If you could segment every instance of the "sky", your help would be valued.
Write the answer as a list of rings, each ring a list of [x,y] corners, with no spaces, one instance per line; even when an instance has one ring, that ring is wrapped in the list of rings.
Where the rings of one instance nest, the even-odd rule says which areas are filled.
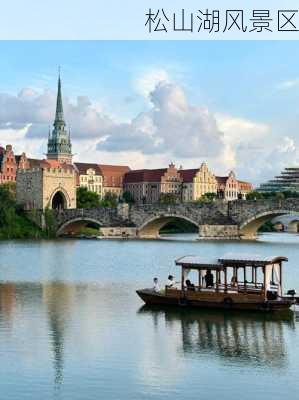
[[[57,86],[58,66],[61,66],[63,97],[66,123],[71,132],[75,160],[92,162],[130,165],[131,168],[155,168],[166,167],[171,161],[186,168],[197,168],[205,160],[216,175],[225,175],[231,170],[235,171],[239,179],[251,181],[256,185],[278,174],[285,166],[299,166],[298,142],[299,138],[299,43],[294,41],[118,41],[0,41],[0,145],[13,144],[16,154],[25,151],[29,157],[44,157],[49,129],[53,124]]]

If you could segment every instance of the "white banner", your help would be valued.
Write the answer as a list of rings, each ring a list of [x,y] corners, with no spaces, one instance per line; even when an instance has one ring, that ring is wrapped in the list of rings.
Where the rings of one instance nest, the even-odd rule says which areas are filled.
[[[14,0],[6,1],[2,0],[0,18],[0,39],[42,39],[123,40],[297,40],[299,36],[299,1],[289,0],[274,0],[270,1],[254,0],[225,1],[221,0],[90,0]]]

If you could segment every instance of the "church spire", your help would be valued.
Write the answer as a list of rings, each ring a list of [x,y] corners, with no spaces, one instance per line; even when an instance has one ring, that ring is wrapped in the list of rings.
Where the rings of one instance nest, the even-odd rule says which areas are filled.
[[[71,163],[72,161],[72,149],[71,143],[70,136],[66,130],[66,126],[64,118],[63,106],[62,97],[61,80],[60,73],[60,69],[59,67],[58,86],[56,108],[55,119],[53,124],[54,128],[51,135],[49,135],[48,143],[48,147],[47,158],[57,160],[62,162]]]
[[[63,109],[62,96],[61,83],[60,70],[59,68],[58,87],[57,95],[56,110],[54,126],[57,125],[65,125]]]

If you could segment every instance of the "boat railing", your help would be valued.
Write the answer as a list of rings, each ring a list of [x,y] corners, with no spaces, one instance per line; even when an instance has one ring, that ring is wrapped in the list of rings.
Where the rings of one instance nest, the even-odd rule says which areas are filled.
[[[203,285],[196,285],[188,286],[184,285],[183,287],[173,287],[165,286],[165,292],[170,291],[171,294],[176,290],[182,290],[186,292],[230,292],[241,293],[258,294],[263,292],[264,288],[262,283],[237,282],[238,283],[232,283],[226,284],[220,283],[212,285],[207,287]]]

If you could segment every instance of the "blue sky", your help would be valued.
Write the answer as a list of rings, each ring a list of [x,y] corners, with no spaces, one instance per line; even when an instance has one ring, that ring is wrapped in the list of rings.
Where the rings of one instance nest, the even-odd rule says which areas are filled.
[[[66,105],[66,118],[74,131],[74,147],[82,150],[76,153],[82,159],[87,159],[87,151],[92,152],[93,161],[101,158],[106,162],[123,163],[127,158],[132,167],[155,166],[159,167],[171,159],[188,167],[197,164],[206,159],[218,173],[225,173],[232,167],[243,178],[259,182],[277,173],[284,165],[297,163],[297,151],[299,112],[299,46],[297,41],[250,42],[234,41],[185,41],[181,42],[155,41],[107,41],[7,42],[1,41],[0,46],[0,62],[2,109],[8,107],[21,90],[29,87],[34,93],[29,96],[31,100],[49,91],[54,95],[56,90],[58,64],[62,69],[63,89]],[[11,138],[20,152],[22,146],[34,156],[40,155],[45,145],[43,138],[45,126],[52,123],[53,102],[51,96],[41,102],[49,101],[49,119],[47,123],[43,105],[42,115],[34,115],[34,106],[22,119],[17,116],[23,101],[28,102],[27,92],[26,99],[19,102],[14,113],[0,112],[0,144]],[[177,138],[180,134],[182,121],[174,122],[167,105],[183,96],[184,116],[187,120],[188,130],[182,133],[186,139],[191,134],[193,147],[198,145],[198,156],[192,151],[158,145],[160,132],[162,140],[169,140],[172,132],[166,132],[166,122],[169,117],[169,128]],[[249,154],[246,148],[250,150],[251,159],[258,159],[263,153],[269,159],[259,162],[259,168],[252,168],[249,158],[245,163],[243,153]],[[92,108],[96,111],[97,118],[80,120],[75,116],[76,109],[82,115]],[[77,96],[83,96],[91,103],[82,110],[77,102]],[[215,153],[205,146],[210,136],[214,138],[210,145],[218,148]],[[19,129],[34,122],[36,127],[27,128],[25,136],[20,134]],[[220,146],[228,146],[230,154],[222,155]],[[210,120],[203,120],[203,109],[208,111]],[[99,126],[92,126],[93,134],[87,132],[92,120]],[[144,127],[150,118],[151,131]],[[15,122],[19,123],[8,131],[7,127]],[[155,91],[157,85],[164,86],[159,92]],[[224,131],[224,145],[219,138]],[[222,156],[228,159],[217,163]],[[203,141],[197,140],[203,134]],[[133,141],[138,145],[130,145]]]

